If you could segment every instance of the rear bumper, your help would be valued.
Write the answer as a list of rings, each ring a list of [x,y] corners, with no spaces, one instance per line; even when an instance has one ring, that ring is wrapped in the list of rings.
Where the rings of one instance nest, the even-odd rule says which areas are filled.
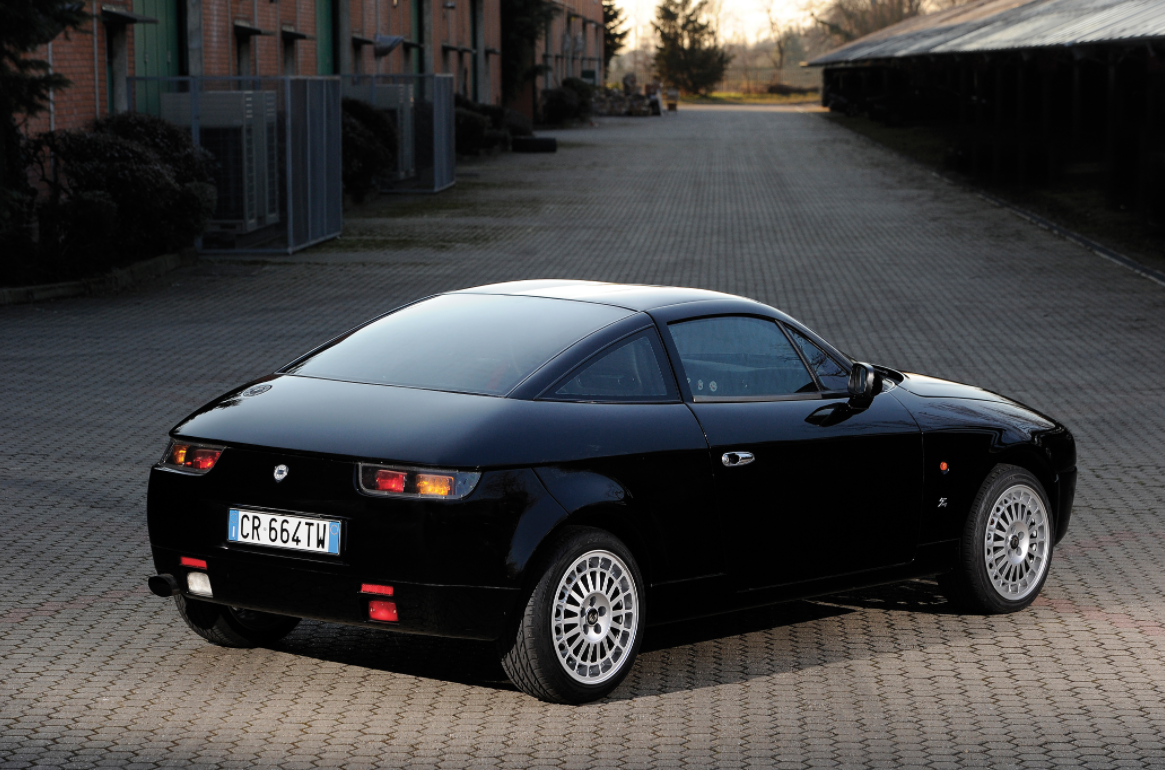
[[[297,617],[417,634],[480,640],[495,640],[499,637],[518,600],[519,590],[514,588],[436,585],[392,581],[393,597],[360,594],[362,578],[349,567],[325,568],[305,562],[291,565],[274,560],[256,560],[224,550],[206,553],[174,550],[155,546],[153,550],[154,562],[159,574],[172,574],[178,581],[184,594],[203,601]],[[214,598],[190,594],[186,590],[186,573],[192,570],[180,565],[181,555],[206,560]],[[399,622],[382,622],[369,620],[368,605],[369,600],[394,601],[397,607]]]

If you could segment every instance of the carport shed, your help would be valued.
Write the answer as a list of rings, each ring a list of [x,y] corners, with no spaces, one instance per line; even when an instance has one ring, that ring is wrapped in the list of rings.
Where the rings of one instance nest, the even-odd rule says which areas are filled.
[[[1108,206],[1133,210],[1151,226],[1165,225],[1165,3],[1160,0],[974,0],[966,5],[908,20],[848,44],[809,63],[823,68],[823,104],[831,109],[870,116],[893,125],[929,123],[957,129],[949,160],[962,171],[996,182],[1029,185],[1058,184],[1066,179],[1103,189]]]

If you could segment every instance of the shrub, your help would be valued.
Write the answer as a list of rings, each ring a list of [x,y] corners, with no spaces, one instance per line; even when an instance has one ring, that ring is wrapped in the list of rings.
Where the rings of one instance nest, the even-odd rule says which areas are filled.
[[[578,95],[572,90],[565,88],[545,89],[542,94],[542,114],[545,122],[552,125],[565,123],[574,119],[578,115],[579,101]]]
[[[582,79],[573,77],[569,77],[564,79],[562,83],[563,88],[569,89],[577,95],[579,102],[577,111],[575,117],[580,118],[587,118],[592,114],[593,106],[594,87]]]
[[[482,144],[482,149],[489,150],[495,150],[503,152],[510,150],[511,136],[507,131],[487,128],[483,135]]]
[[[478,105],[477,112],[487,118],[489,122],[489,129],[497,131],[504,131],[506,127],[505,124],[505,108],[498,105]]]
[[[344,192],[358,202],[363,201],[377,187],[377,180],[390,174],[396,167],[397,128],[385,110],[378,109],[364,101],[344,98],[342,102],[341,131],[342,149],[342,179]]]
[[[215,161],[192,145],[190,138],[178,129],[173,134],[156,119],[136,116],[127,120],[99,121],[91,131],[59,131],[41,135],[37,141],[37,165],[48,196],[38,207],[40,226],[40,279],[60,280],[94,274],[141,259],[188,246],[201,234],[214,210],[216,194],[209,182]]]
[[[127,112],[113,115],[94,122],[93,130],[98,133],[111,134],[155,151],[173,170],[178,179],[193,182],[213,183],[217,164],[212,154],[203,148],[193,145],[189,132],[185,129],[167,121],[148,114]]]
[[[504,109],[503,126],[508,133],[513,137],[532,136],[533,132],[532,121],[524,114],[512,109]]]
[[[459,108],[469,110],[485,117],[489,120],[489,128],[495,130],[505,130],[505,108],[495,105],[490,105],[477,103],[459,94],[455,94],[455,108]]]
[[[477,155],[484,146],[486,133],[489,128],[489,122],[486,117],[474,111],[464,108],[455,108],[455,137],[456,153],[460,155]]]

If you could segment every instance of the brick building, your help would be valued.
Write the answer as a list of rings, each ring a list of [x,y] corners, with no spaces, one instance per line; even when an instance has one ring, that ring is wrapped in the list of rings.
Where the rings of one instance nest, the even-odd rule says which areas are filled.
[[[439,73],[455,75],[457,92],[483,103],[500,103],[500,0],[131,0],[104,3],[91,0],[85,4],[93,17],[83,32],[74,31],[59,37],[36,54],[72,80],[72,86],[54,94],[49,109],[29,123],[30,132],[81,127],[92,119],[127,108],[126,76],[199,76]],[[593,3],[602,23],[599,0],[576,0],[580,3]]]
[[[543,37],[536,45],[535,61],[544,68],[540,76],[528,83],[524,91],[516,96],[508,106],[519,110],[532,117],[535,113],[535,102],[541,90],[559,87],[565,78],[577,77],[599,86],[603,81],[603,17],[601,0],[554,0],[560,11]]]

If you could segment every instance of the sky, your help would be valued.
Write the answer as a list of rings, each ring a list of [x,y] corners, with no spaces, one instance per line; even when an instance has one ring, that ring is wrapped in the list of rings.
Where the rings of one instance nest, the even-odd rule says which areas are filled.
[[[799,23],[805,19],[806,0],[711,0],[710,5],[719,5],[719,25],[721,40],[747,40],[751,42],[768,37],[769,25],[766,9],[772,7],[774,16],[785,23]],[[636,47],[636,34],[648,36],[658,0],[617,0],[618,4],[623,8],[629,20],[628,27],[633,31],[627,41],[629,49]]]

